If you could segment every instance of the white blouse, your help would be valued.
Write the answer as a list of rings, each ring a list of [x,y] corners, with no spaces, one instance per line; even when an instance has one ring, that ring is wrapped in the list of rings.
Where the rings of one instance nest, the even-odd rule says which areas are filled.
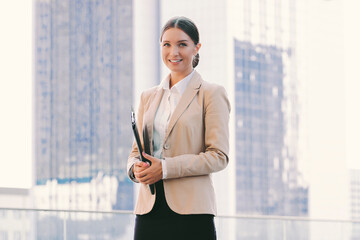
[[[162,151],[166,130],[168,126],[169,121],[187,86],[195,71],[193,70],[190,74],[180,81],[174,85],[171,89],[169,88],[170,84],[170,74],[162,81],[160,85],[163,89],[164,93],[159,106],[155,115],[154,123],[153,136],[153,149],[154,157],[161,159],[162,157]],[[163,179],[167,178],[166,162],[162,159]]]

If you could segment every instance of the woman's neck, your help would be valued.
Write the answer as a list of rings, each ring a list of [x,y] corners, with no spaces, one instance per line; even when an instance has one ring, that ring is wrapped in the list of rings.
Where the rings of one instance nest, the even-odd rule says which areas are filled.
[[[168,87],[172,88],[172,86],[173,86],[180,81],[190,74],[193,70],[194,69],[190,69],[189,71],[179,73],[177,72],[171,72],[170,75],[170,86]]]

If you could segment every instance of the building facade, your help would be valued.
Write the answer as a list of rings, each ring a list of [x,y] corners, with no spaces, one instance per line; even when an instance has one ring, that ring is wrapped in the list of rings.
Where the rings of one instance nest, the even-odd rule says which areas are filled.
[[[35,5],[35,93],[36,116],[35,137],[36,184],[35,189],[36,204],[39,207],[97,210],[105,210],[118,209],[129,210],[133,208],[133,185],[128,179],[126,173],[127,156],[133,140],[130,125],[130,111],[133,95],[133,58],[132,54],[133,42],[133,9],[131,0],[111,1],[76,1],[36,0]]]
[[[254,45],[248,42],[235,41],[235,90],[236,106],[235,110],[236,120],[236,148],[238,152],[236,156],[236,186],[237,212],[257,214],[306,216],[308,212],[308,190],[297,181],[299,173],[296,169],[290,167],[291,162],[296,161],[296,157],[289,152],[288,148],[294,146],[287,146],[285,140],[287,128],[292,127],[287,125],[283,104],[287,102],[284,84],[284,51],[274,46]]]

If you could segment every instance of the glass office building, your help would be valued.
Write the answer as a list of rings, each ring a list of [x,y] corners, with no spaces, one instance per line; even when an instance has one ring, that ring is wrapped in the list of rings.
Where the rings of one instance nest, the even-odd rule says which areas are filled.
[[[283,106],[287,100],[284,94],[284,67],[283,50],[274,46],[254,45],[248,42],[235,41],[235,92],[236,104],[235,108],[236,122],[236,146],[237,151],[236,160],[236,206],[237,212],[258,214],[303,216],[308,214],[308,189],[298,185],[296,181],[298,173],[295,169],[290,169],[289,161],[296,161],[296,156],[292,156],[287,150],[288,146],[284,143],[287,125]]]
[[[298,149],[299,109],[296,70],[296,6],[295,1],[265,1],[255,2],[244,0],[239,5],[240,12],[237,17],[241,27],[234,39],[234,61],[235,115],[236,181],[236,212],[241,213],[275,215],[306,216],[308,212],[308,188],[298,169]]]
[[[235,156],[236,208],[237,213],[261,215],[308,216],[308,187],[298,168],[299,154],[298,150],[299,110],[296,70],[296,10],[295,1],[267,1],[253,2],[249,0],[245,0],[238,4],[238,13],[233,17],[240,23],[233,38],[234,64],[233,72],[234,84],[234,115],[235,142],[233,146],[236,150]],[[271,231],[277,225],[260,228],[254,228],[250,226],[243,226],[244,231],[236,232],[237,239],[278,239]],[[302,231],[294,231],[290,233],[290,238],[303,239],[309,239],[309,227],[305,224]]]
[[[37,207],[97,210],[126,209],[133,209],[133,185],[128,179],[126,173],[126,164],[133,137],[130,126],[130,109],[133,97],[133,59],[132,55],[133,11],[131,0],[80,1],[36,0],[35,5],[35,94],[36,108],[35,145],[36,177],[35,195]]]

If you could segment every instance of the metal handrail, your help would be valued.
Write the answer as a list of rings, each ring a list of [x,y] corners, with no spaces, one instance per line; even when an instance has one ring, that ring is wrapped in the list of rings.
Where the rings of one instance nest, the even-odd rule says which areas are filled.
[[[0,207],[0,210],[8,210],[23,211],[27,211],[46,212],[58,212],[77,213],[92,213],[111,214],[133,214],[133,211],[125,210],[114,210],[110,211],[92,210],[80,210],[62,209],[52,209],[34,208],[15,208],[9,207],[3,208],[5,207]]]
[[[268,215],[255,215],[239,214],[234,215],[217,215],[216,218],[236,218],[243,219],[266,220],[271,220],[294,221],[318,222],[326,222],[349,223],[360,223],[360,218],[359,220],[355,219],[340,219],[318,218],[303,217],[295,216],[290,216]],[[28,211],[45,212],[56,212],[79,213],[85,213],[116,214],[128,214],[132,215],[134,211],[124,210],[101,211],[95,210],[81,210],[59,209],[55,209],[33,208],[24,208],[0,207],[0,210]]]
[[[216,217],[227,218],[240,218],[247,219],[268,220],[276,220],[291,221],[295,221],[316,222],[327,222],[348,223],[360,223],[360,218],[359,220],[355,219],[338,219],[332,218],[334,219],[328,218],[313,218],[307,217],[293,216],[289,216],[269,215],[251,215],[241,214],[238,214],[234,215],[219,215]]]

